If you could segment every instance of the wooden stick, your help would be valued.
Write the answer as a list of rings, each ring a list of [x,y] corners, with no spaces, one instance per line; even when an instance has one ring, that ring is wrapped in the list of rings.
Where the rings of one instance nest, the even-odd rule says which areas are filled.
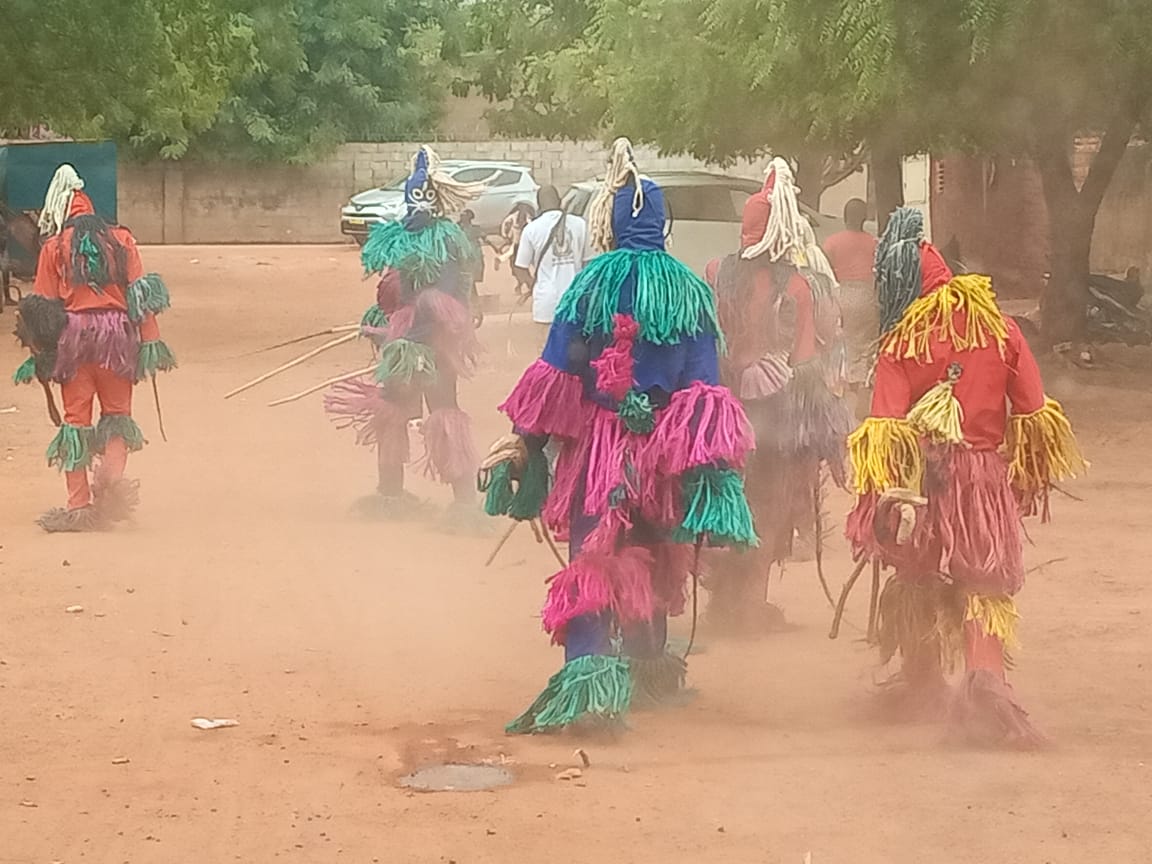
[[[867,565],[868,559],[862,557],[842,589],[839,600],[836,605],[835,611],[829,634],[829,638],[833,640],[838,637],[847,599],[853,587]]]
[[[159,395],[156,373],[152,371],[151,376],[151,382],[157,419],[160,433],[163,440],[166,444],[168,440],[166,434],[161,403]]]
[[[274,407],[295,401],[330,386],[372,373],[377,369],[376,364],[356,371],[339,375],[297,393],[268,403],[268,407]]]
[[[518,520],[510,520],[510,524],[504,533],[500,538],[485,563],[485,567],[490,566],[509,539],[519,524]]]
[[[45,394],[47,410],[50,418],[54,425],[59,428],[62,424],[62,419],[56,403],[54,395],[49,382],[41,380],[40,382]]]
[[[566,568],[568,563],[558,548],[553,537],[541,518],[539,525],[540,531],[546,543],[549,547],[561,568]]]
[[[265,353],[322,336],[359,331],[361,324],[347,324],[334,326],[281,342],[240,355],[244,357]]]
[[[327,350],[358,338],[359,334],[355,332],[344,335],[299,356],[227,393],[223,398],[228,399],[257,385],[314,357]]]
[[[822,493],[823,489],[821,464],[817,463],[814,489],[815,512],[814,517],[814,528],[815,534],[814,549],[816,568],[819,582],[830,608],[836,610],[836,604],[824,574],[823,563],[823,544]]]
[[[878,557],[872,560],[872,579],[867,636],[867,644],[876,644],[878,617],[878,603],[880,590],[881,562]]]

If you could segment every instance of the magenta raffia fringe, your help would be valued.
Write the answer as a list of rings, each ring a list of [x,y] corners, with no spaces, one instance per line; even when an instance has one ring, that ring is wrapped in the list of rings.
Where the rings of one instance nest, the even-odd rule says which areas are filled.
[[[567,438],[576,438],[584,428],[585,416],[582,381],[577,376],[560,370],[538,358],[524,373],[512,392],[499,408],[522,433],[534,435],[552,435]]]
[[[390,461],[404,463],[409,460],[408,413],[400,404],[382,397],[383,392],[370,375],[335,384],[324,396],[324,408],[338,428],[353,428],[356,433],[356,441],[359,445],[380,447],[384,456]]]
[[[439,409],[430,413],[423,425],[423,433],[426,451],[425,462],[425,474],[441,483],[456,483],[475,474],[479,462],[473,442],[470,418],[462,409]]]
[[[552,489],[546,503],[543,515],[548,526],[561,537],[566,537],[575,496],[581,480],[586,471],[588,454],[591,442],[589,435],[585,434],[574,438],[562,440],[559,453],[555,464]]]
[[[52,378],[60,382],[72,380],[81,365],[95,364],[120,377],[135,380],[140,343],[138,329],[131,323],[126,312],[114,310],[68,312],[66,324],[58,343],[56,364]]]
[[[642,474],[647,471],[679,476],[690,468],[722,463],[738,469],[743,467],[747,454],[754,448],[754,436],[742,405],[726,388],[697,382],[688,388],[674,393],[667,407],[660,412],[655,430],[637,462],[637,470]]]
[[[551,633],[556,644],[563,644],[566,625],[575,618],[587,614],[610,610],[621,625],[649,619],[655,610],[652,590],[652,554],[642,547],[628,547],[616,555],[583,554],[552,578],[547,600],[542,613],[544,631]]]
[[[616,314],[614,318],[614,332],[613,341],[591,364],[596,373],[596,389],[618,401],[622,401],[633,385],[633,346],[639,331],[639,326],[635,319],[628,315]]]

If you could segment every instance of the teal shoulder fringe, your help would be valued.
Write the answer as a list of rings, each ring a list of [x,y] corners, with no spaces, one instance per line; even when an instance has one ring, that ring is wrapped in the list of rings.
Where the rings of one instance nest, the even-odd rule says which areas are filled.
[[[136,452],[142,449],[146,443],[141,429],[130,415],[103,415],[95,428],[94,453],[104,453],[110,440],[117,437],[123,439],[130,452]]]
[[[508,734],[524,734],[541,732],[564,727],[585,716],[590,716],[612,723],[621,722],[632,701],[633,684],[628,662],[620,657],[600,655],[589,655],[568,661],[549,681],[545,689],[525,712],[505,727]]]
[[[757,546],[759,542],[754,529],[752,515],[745,495],[743,479],[735,470],[712,467],[699,467],[686,472],[682,480],[685,515],[674,536],[674,541],[687,543],[703,540],[712,546],[733,546],[742,547]]]
[[[94,450],[95,429],[90,426],[76,426],[69,424],[63,424],[50,444],[47,451],[48,464],[67,472],[87,468],[91,466]]]
[[[619,313],[621,289],[627,280],[634,275],[632,313],[639,325],[639,338],[657,345],[673,344],[707,331],[722,339],[713,294],[709,286],[687,267],[668,253],[657,250],[640,251],[616,250],[599,256],[591,261],[562,296],[556,314],[557,319],[571,323],[581,323],[585,336],[611,335],[613,331],[613,316]]]
[[[32,382],[36,376],[36,359],[34,355],[30,355],[17,369],[12,379],[15,384],[26,384]]]
[[[414,376],[421,375],[430,379],[435,378],[437,371],[433,349],[425,344],[402,338],[387,342],[381,349],[376,374],[377,383],[382,384],[397,379],[405,384],[410,384]]]
[[[134,322],[139,323],[147,313],[158,314],[170,308],[170,298],[168,290],[161,277],[155,273],[149,273],[139,278],[129,285],[126,297],[129,318]]]
[[[137,381],[141,381],[159,371],[166,372],[176,368],[177,364],[175,356],[163,340],[154,340],[141,343],[139,351],[137,366]]]
[[[471,243],[456,223],[446,219],[437,219],[421,230],[411,232],[399,221],[376,223],[370,230],[368,239],[360,253],[365,272],[372,273],[392,268],[410,275],[418,288],[435,282],[446,265],[452,262],[463,263],[470,261],[475,254]]]
[[[517,521],[531,520],[540,516],[549,492],[549,464],[542,448],[529,448],[527,461],[522,468],[520,478],[514,481],[511,461],[501,462],[481,474],[479,491],[486,493],[484,507],[487,514],[493,516],[506,515]]]

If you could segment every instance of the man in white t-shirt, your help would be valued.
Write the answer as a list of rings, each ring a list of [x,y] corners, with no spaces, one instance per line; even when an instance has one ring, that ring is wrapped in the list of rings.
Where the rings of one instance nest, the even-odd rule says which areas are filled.
[[[587,224],[583,218],[562,211],[560,197],[554,186],[542,186],[538,192],[539,215],[524,228],[514,263],[514,270],[518,276],[532,286],[532,317],[537,326],[537,342],[546,338],[547,328],[552,322],[561,296],[582,269],[589,257]]]

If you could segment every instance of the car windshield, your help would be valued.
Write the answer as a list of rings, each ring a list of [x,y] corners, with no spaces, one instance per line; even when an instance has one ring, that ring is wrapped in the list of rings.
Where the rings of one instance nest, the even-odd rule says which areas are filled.
[[[398,178],[391,181],[386,184],[379,187],[380,190],[387,191],[403,191],[408,175],[403,175]]]

